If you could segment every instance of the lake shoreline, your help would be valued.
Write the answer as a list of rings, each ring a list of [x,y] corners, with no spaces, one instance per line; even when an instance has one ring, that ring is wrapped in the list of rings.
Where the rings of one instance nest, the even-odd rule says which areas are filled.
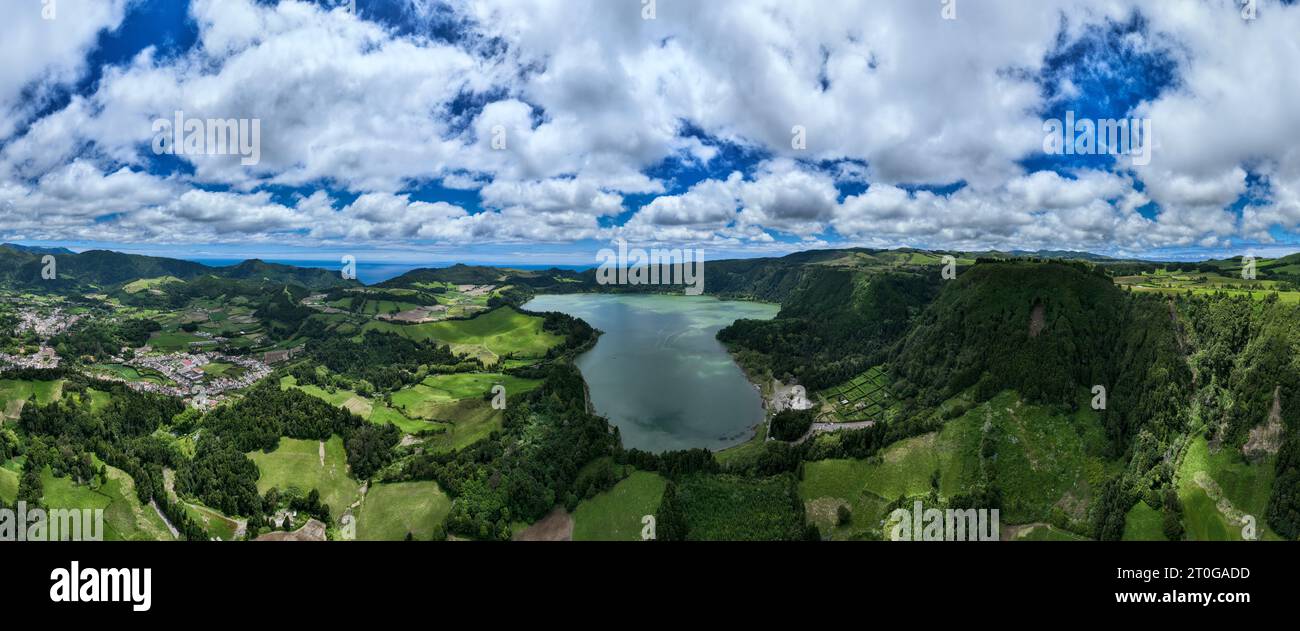
[[[625,448],[658,453],[704,447],[716,452],[749,443],[767,421],[765,391],[751,380],[729,349],[717,339],[717,332],[739,319],[772,319],[780,309],[778,305],[756,301],[723,300],[715,296],[686,296],[662,293],[621,293],[577,292],[566,294],[540,294],[522,307],[533,312],[557,311],[582,319],[601,333],[592,347],[571,355],[583,377],[589,412],[603,417],[619,430]]]

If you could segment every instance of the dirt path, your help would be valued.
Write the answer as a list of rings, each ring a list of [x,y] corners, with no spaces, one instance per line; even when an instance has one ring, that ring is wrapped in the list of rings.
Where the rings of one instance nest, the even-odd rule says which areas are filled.
[[[154,499],[150,499],[150,505],[167,527],[174,539],[179,539],[180,535],[179,531],[174,526],[167,517],[160,509]]]
[[[819,434],[840,431],[868,428],[874,426],[875,421],[858,421],[856,422],[834,423],[817,422],[811,425],[809,431],[803,436],[798,439],[794,444],[799,444],[804,442]]]
[[[325,442],[320,440],[319,445],[319,454],[320,466],[323,468],[325,465]]]

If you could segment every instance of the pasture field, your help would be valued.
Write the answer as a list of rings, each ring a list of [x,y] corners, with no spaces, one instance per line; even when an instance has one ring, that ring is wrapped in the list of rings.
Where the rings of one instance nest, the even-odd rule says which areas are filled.
[[[1152,508],[1143,501],[1139,501],[1127,514],[1123,540],[1130,541],[1163,541],[1167,539],[1163,530],[1163,516],[1161,512]]]
[[[1258,538],[1266,540],[1275,540],[1280,538],[1266,523],[1267,506],[1275,474],[1275,455],[1255,464],[1246,462],[1239,451],[1227,448],[1211,453],[1208,443],[1203,436],[1197,436],[1188,447],[1176,475],[1178,494],[1183,506],[1185,538],[1189,540],[1242,540],[1241,516],[1248,515],[1255,517]]]
[[[100,391],[92,388],[87,388],[86,393],[90,398],[90,406],[91,410],[96,412],[101,410],[111,402],[111,396],[109,393]]]
[[[210,537],[217,538],[223,541],[233,541],[239,525],[235,521],[217,511],[200,504],[185,502],[184,507],[188,515],[198,523],[202,525]]]
[[[804,501],[808,519],[819,527],[825,537],[838,539],[851,538],[857,533],[874,530],[879,535],[884,508],[890,501],[867,489],[868,481],[874,470],[865,460],[824,460],[806,463],[804,477],[800,484],[800,496]],[[837,524],[838,508],[846,504],[852,514],[849,523],[842,527]]]
[[[154,350],[165,352],[172,352],[186,350],[190,348],[190,343],[195,342],[204,342],[209,340],[195,335],[179,331],[169,332],[165,332],[159,331],[152,334],[148,343]]]
[[[542,330],[543,318],[521,314],[510,307],[502,307],[467,320],[448,320],[424,324],[404,325],[380,321],[371,321],[363,327],[362,331],[375,330],[402,335],[417,341],[433,340],[450,346],[453,352],[480,358],[487,365],[494,365],[508,354],[516,358],[542,358],[549,349],[563,342],[561,337]]]
[[[1044,407],[1023,404],[1014,392],[1008,391],[948,422],[942,430],[902,440],[882,450],[874,460],[828,460],[806,463],[800,493],[811,521],[835,538],[848,538],[861,531],[880,527],[884,507],[899,497],[911,498],[927,496],[937,483],[940,497],[947,500],[979,482],[980,444],[987,438],[993,442],[996,457],[992,465],[1003,492],[1002,524],[1020,524],[1047,521],[1057,506],[1074,519],[1084,520],[1092,486],[1118,465],[1101,459],[1105,438],[1098,420],[1090,408],[1069,415]],[[847,504],[853,516],[846,526],[836,526],[836,512],[840,504]],[[833,434],[818,436],[818,440],[837,440]]]
[[[0,501],[11,505],[16,501],[19,483],[19,474],[7,468],[0,468]]]
[[[48,508],[79,508],[103,510],[104,540],[136,540],[153,541],[174,539],[163,520],[151,506],[140,503],[136,494],[134,481],[124,471],[111,467],[107,467],[107,483],[96,488],[86,485],[75,485],[70,477],[55,478],[48,467],[42,474],[43,496],[42,501]]]
[[[257,451],[247,454],[257,466],[261,474],[257,483],[258,492],[263,494],[272,487],[283,491],[294,487],[305,494],[314,489],[318,490],[322,501],[329,506],[332,519],[337,520],[348,506],[358,499],[360,485],[349,476],[343,440],[336,435],[325,442],[325,456],[322,464],[319,441],[282,438],[279,447],[271,453]]]
[[[430,376],[421,383],[401,390],[392,395],[393,406],[412,418],[431,420],[449,420],[441,414],[448,405],[465,399],[482,400],[490,393],[495,385],[503,385],[507,399],[527,393],[541,384],[540,380],[528,379],[497,373],[457,373]]]
[[[1295,286],[1268,279],[1266,272],[1273,262],[1260,262],[1258,269],[1261,278],[1250,280],[1241,278],[1239,265],[1235,268],[1225,268],[1221,273],[1169,271],[1163,270],[1139,275],[1115,277],[1115,284],[1137,291],[1206,294],[1221,292],[1235,296],[1249,296],[1254,299],[1262,299],[1274,292],[1278,292],[1279,302],[1291,304],[1300,303],[1300,291],[1291,291]],[[1276,272],[1287,272],[1289,267],[1271,267]]]
[[[337,407],[342,407],[375,424],[393,423],[406,433],[416,433],[423,430],[434,429],[443,425],[418,419],[411,419],[400,412],[378,401],[362,396],[351,390],[337,389],[332,393],[315,385],[298,385],[294,377],[288,376],[281,379],[281,389],[295,388],[307,394],[325,401]]]
[[[667,481],[655,472],[633,471],[628,477],[620,481],[611,489],[579,503],[573,515],[574,521],[573,540],[578,541],[641,541],[642,517],[657,513]]]
[[[327,303],[328,306],[368,316],[385,315],[391,315],[401,312],[415,309],[422,305],[410,302],[386,300],[375,300],[362,295],[346,297]]]
[[[442,433],[436,434],[427,439],[425,444],[435,452],[456,451],[489,437],[491,433],[503,427],[504,411],[492,409],[489,403],[471,399],[466,399],[446,406],[438,412],[446,422],[433,422],[417,421],[433,427],[441,427],[445,429]]]
[[[203,366],[202,369],[205,374],[214,377],[224,377],[234,379],[238,379],[247,372],[245,368],[239,365],[235,364],[220,362],[211,362]]]
[[[1060,507],[1073,519],[1084,520],[1093,489],[1105,479],[1108,473],[1117,473],[1121,465],[1103,460],[1106,440],[1103,427],[1095,411],[1086,406],[1071,414],[1039,406],[1023,405],[1014,394],[1004,393],[973,411],[993,421],[998,431],[996,470],[997,479],[1003,490],[1002,520],[1011,524],[1050,520],[1053,507]]]
[[[134,367],[121,364],[96,364],[90,368],[96,372],[133,382],[147,382],[162,385],[174,385],[174,382],[156,371],[146,369],[142,371]]]
[[[815,393],[811,398],[821,403],[821,413],[818,418],[818,422],[852,422],[874,420],[886,420],[888,411],[895,405],[895,400],[888,388],[888,376],[883,367],[877,366],[843,384]]]
[[[409,532],[416,540],[429,540],[433,535],[436,526],[444,521],[451,509],[451,500],[439,487],[434,481],[374,484],[367,492],[357,520],[357,540],[388,541],[403,540]]]
[[[62,398],[63,380],[44,381],[24,380],[6,380],[0,380],[0,422],[17,420],[26,402],[34,398],[38,405],[45,405]]]
[[[123,286],[123,291],[129,294],[133,294],[150,289],[156,289],[171,283],[183,283],[184,281],[173,276],[165,276],[161,277],[137,280]]]

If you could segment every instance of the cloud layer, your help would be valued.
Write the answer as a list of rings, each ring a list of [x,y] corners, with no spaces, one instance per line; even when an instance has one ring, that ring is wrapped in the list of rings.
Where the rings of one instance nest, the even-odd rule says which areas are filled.
[[[44,20],[39,6],[13,11],[0,50],[16,62],[0,69],[0,235],[9,240],[398,246],[570,242],[615,238],[773,250],[833,244],[983,248],[1072,248],[1136,254],[1170,248],[1239,248],[1289,240],[1300,227],[1299,64],[1300,6],[1263,0],[1253,21],[1231,0],[1174,3],[1046,0],[1029,8],[1017,0],[956,1],[956,19],[945,19],[940,5],[909,0],[789,2],[773,0],[656,0],[653,19],[633,0],[407,0],[397,18],[359,1],[356,15],[323,1],[190,0],[189,17],[199,37],[189,49],[164,55],[162,42],[147,42],[128,58],[107,62],[98,43],[131,20],[147,20],[150,1],[58,0],[55,20]],[[1151,165],[1139,167],[1108,157],[1072,162],[1043,155],[1044,123],[1077,103],[1091,104],[1111,117],[1147,118],[1155,129]],[[155,121],[181,113],[195,120],[260,120],[260,160],[254,165],[210,150],[163,157],[154,152]],[[1138,95],[1118,112],[1116,94],[1097,93],[1100,85],[1127,85]],[[1164,81],[1127,60],[1153,57],[1173,71]]]

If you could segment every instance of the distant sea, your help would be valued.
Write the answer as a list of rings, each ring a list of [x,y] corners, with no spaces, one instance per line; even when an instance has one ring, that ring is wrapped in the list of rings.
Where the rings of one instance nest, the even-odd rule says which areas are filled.
[[[442,263],[423,264],[413,263],[375,262],[368,263],[360,259],[357,263],[357,279],[367,285],[377,284],[399,276],[412,270],[426,268],[448,268],[452,264]],[[342,265],[339,260],[261,259],[267,262],[306,268],[328,269],[341,271]],[[538,270],[554,268],[572,270],[582,270],[592,267],[591,265],[525,265],[505,263],[473,263],[471,265],[497,267],[524,270]],[[240,264],[245,259],[223,259],[189,258],[188,260],[212,267],[226,267]]]

